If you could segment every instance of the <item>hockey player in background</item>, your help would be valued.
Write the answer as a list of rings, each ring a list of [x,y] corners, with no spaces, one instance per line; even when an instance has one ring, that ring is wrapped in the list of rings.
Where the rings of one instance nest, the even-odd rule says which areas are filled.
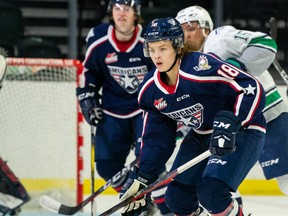
[[[0,216],[9,214],[10,215],[17,215],[20,211],[20,206],[29,201],[30,197],[24,187],[8,166],[6,162],[0,157]],[[1,48],[0,49],[0,88],[1,90],[3,79],[4,81],[6,70],[6,65],[5,52],[6,51]]]
[[[231,26],[223,26],[213,30],[213,23],[208,11],[199,6],[191,6],[179,11],[176,18],[180,23],[184,31],[185,37],[185,42],[193,45],[193,50],[202,51],[206,53],[213,53],[232,64],[236,65],[256,77],[263,86],[266,94],[266,104],[263,111],[267,124],[267,128],[264,147],[260,157],[259,162],[263,170],[265,176],[267,180],[276,178],[280,189],[285,195],[288,195],[288,130],[287,126],[288,118],[288,106],[279,93],[275,82],[270,74],[267,70],[272,63],[276,55],[276,51],[277,47],[275,42],[271,37],[264,33],[236,29]]]
[[[21,206],[30,200],[30,197],[24,187],[19,180],[14,174],[3,159],[0,156],[0,215],[7,215],[5,214],[14,215],[18,215]]]
[[[213,155],[175,177],[168,186],[165,197],[166,203],[175,215],[188,216],[207,216],[208,214],[203,208],[199,206],[199,202],[211,215],[224,216],[242,216],[243,212],[236,201],[231,198],[230,190],[235,192],[249,171],[257,161],[263,149],[266,123],[262,111],[265,105],[265,95],[262,86],[254,77],[234,66],[223,61],[216,56],[197,52],[190,52],[191,48],[184,45],[184,34],[180,23],[174,18],[154,19],[147,27],[145,34],[144,51],[145,55],[150,57],[157,68],[147,74],[139,89],[138,101],[140,106],[144,111],[144,125],[142,138],[141,153],[139,163],[130,174],[121,192],[121,199],[125,199],[150,184],[157,179],[163,166],[174,151],[177,125],[178,121],[192,128],[185,137],[180,147],[172,166],[172,171],[209,149]],[[122,211],[122,216],[139,215],[149,201],[149,195],[142,198],[125,206]]]
[[[82,85],[77,90],[77,94],[83,115],[89,124],[97,127],[95,139],[95,159],[97,172],[106,181],[110,179],[124,167],[127,157],[130,152],[131,148],[135,148],[135,156],[139,158],[142,129],[142,111],[139,107],[137,101],[137,93],[138,87],[147,73],[153,66],[152,62],[143,55],[143,34],[141,25],[142,21],[140,14],[141,5],[139,0],[109,0],[108,9],[109,23],[101,24],[91,29],[86,39],[87,43],[87,50],[85,55]],[[164,193],[161,189],[154,198],[161,213],[165,215],[171,212],[164,203]],[[126,178],[126,176],[113,185],[114,189],[119,192]],[[164,164],[161,171],[165,171]]]

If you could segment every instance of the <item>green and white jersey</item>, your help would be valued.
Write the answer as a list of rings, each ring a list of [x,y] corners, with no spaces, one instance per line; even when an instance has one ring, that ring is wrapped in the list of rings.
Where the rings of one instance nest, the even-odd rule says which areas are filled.
[[[236,63],[238,61],[245,65],[247,71],[257,78],[260,81],[264,88],[266,93],[266,105],[263,112],[267,122],[268,122],[278,117],[282,112],[288,112],[288,104],[281,97],[277,89],[275,82],[270,74],[267,70],[272,63],[276,55],[277,50],[277,46],[274,40],[268,35],[264,33],[244,30],[238,30],[231,26],[222,26],[212,31],[207,37],[203,48],[203,52],[208,53],[213,53],[215,54],[224,60],[234,59]]]

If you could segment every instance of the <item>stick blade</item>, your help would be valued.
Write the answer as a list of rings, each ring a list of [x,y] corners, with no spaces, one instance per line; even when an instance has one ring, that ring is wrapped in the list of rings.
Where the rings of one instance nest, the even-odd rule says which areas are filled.
[[[50,211],[55,213],[59,213],[59,210],[61,206],[61,203],[57,201],[46,195],[42,195],[39,199],[39,204],[44,208]]]

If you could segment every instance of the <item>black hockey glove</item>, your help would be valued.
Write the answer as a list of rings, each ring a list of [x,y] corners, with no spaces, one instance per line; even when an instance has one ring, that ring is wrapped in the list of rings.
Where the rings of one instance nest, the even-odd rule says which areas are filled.
[[[132,170],[129,172],[129,176],[120,193],[120,200],[122,201],[135,194],[139,191],[146,187],[157,179],[157,177],[139,172],[138,166],[134,166]],[[148,212],[148,208],[151,202],[152,202],[150,194],[146,194],[141,198],[135,201],[130,203],[123,208],[122,213],[121,211],[122,216],[130,216],[139,215],[143,212]]]
[[[99,102],[99,96],[95,91],[94,89],[90,87],[85,87],[87,88],[77,88],[76,90],[76,94],[78,98],[82,112],[83,115],[85,119],[90,125],[97,126],[99,120],[101,120],[103,116],[103,112]]]
[[[213,126],[214,130],[212,134],[210,146],[210,152],[214,155],[218,155],[220,156],[231,153],[235,151],[235,144],[236,134],[240,128],[241,127],[241,123],[240,119],[231,112],[227,111],[219,111],[214,119]]]

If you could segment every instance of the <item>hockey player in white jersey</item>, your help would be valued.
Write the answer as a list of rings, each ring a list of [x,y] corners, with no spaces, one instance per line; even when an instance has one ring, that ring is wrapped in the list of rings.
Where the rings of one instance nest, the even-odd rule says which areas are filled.
[[[279,93],[276,84],[267,69],[271,64],[276,56],[277,46],[271,37],[264,33],[236,29],[231,26],[223,26],[213,30],[213,22],[208,12],[203,8],[199,6],[190,6],[178,12],[176,19],[180,22],[185,34],[185,43],[189,43],[193,46],[193,50],[202,51],[206,53],[213,53],[225,60],[247,71],[256,77],[260,81],[264,88],[266,93],[266,105],[263,111],[267,124],[267,129],[264,148],[259,160],[265,176],[267,180],[276,178],[280,189],[285,195],[288,195],[288,130],[287,126],[288,118],[288,106]]]
[[[9,214],[10,215],[17,215],[19,212],[22,205],[30,200],[30,197],[26,191],[24,187],[19,180],[10,169],[4,160],[0,157],[0,216]],[[1,90],[3,80],[4,80],[6,72],[6,67],[7,65],[5,57],[5,52],[6,51],[1,48],[0,49],[0,88]]]

